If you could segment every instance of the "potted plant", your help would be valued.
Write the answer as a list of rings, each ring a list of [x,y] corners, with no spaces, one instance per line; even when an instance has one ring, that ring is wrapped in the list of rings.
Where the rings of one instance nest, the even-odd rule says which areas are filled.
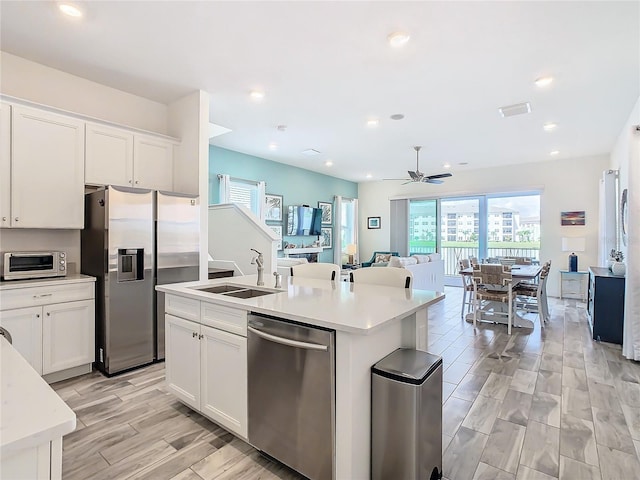
[[[626,267],[623,262],[624,258],[624,254],[618,250],[612,249],[610,253],[610,257],[609,261],[610,265],[610,269],[614,275],[624,275],[626,272]]]

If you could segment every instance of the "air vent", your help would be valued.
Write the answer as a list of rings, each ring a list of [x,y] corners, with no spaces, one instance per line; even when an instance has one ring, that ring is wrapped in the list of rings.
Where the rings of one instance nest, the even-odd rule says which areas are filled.
[[[314,149],[309,149],[302,151],[302,154],[306,156],[315,156],[320,154],[321,152]]]
[[[509,117],[522,114],[526,114],[531,112],[531,108],[529,102],[524,102],[526,103],[522,103],[506,106],[501,107],[498,109],[503,118]]]

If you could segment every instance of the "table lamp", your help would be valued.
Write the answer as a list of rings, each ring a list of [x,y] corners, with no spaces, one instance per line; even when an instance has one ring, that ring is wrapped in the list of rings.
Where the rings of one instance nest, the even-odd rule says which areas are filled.
[[[357,246],[354,244],[348,244],[346,247],[346,252],[349,256],[349,264],[353,265],[354,263],[354,255],[356,254],[357,250]]]
[[[578,272],[578,257],[574,252],[581,252],[585,251],[586,241],[584,237],[562,237],[562,251],[567,252],[572,252],[569,256],[569,265],[568,272]]]

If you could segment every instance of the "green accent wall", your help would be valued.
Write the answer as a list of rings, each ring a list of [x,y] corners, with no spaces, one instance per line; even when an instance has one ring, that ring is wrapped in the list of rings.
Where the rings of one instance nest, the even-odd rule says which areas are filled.
[[[233,177],[249,180],[266,182],[266,193],[282,195],[284,206],[305,204],[317,208],[317,201],[333,203],[334,196],[338,195],[349,198],[357,198],[359,184],[330,176],[230,150],[209,145],[209,199],[211,204],[219,203],[219,185],[218,174],[227,174]],[[303,242],[307,246],[318,237],[290,237],[284,236],[284,240],[298,245]],[[319,256],[319,262],[333,262],[333,249],[325,249]],[[267,222],[271,225],[281,225],[285,227],[286,219],[282,222]]]

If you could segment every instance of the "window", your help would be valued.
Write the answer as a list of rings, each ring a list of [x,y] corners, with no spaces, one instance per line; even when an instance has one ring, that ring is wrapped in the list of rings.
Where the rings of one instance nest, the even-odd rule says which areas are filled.
[[[248,180],[231,177],[228,175],[218,175],[220,182],[220,203],[234,203],[245,207],[254,213],[257,217],[262,219],[264,214],[263,209],[265,190],[265,182]]]

